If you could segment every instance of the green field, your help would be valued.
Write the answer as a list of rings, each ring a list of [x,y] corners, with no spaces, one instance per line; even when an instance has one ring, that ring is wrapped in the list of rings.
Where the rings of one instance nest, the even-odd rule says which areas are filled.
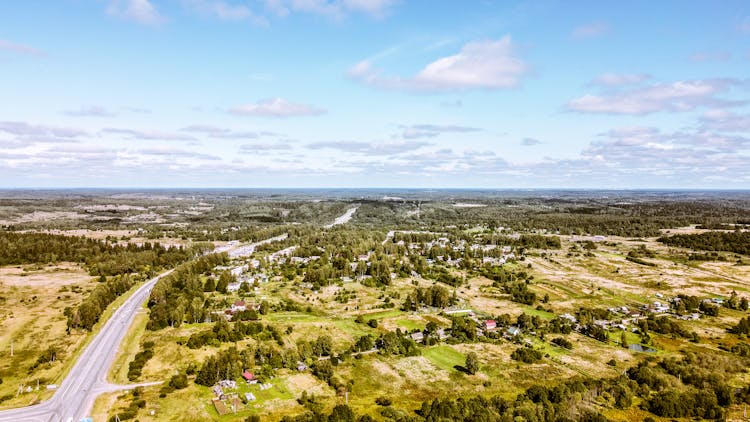
[[[442,345],[422,350],[422,355],[428,359],[433,364],[439,368],[450,371],[456,371],[456,366],[463,366],[465,363],[465,356],[450,346],[446,345]]]

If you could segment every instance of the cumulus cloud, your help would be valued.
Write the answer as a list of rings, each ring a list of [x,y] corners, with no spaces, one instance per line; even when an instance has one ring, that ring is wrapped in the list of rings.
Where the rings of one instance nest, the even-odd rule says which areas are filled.
[[[524,146],[534,146],[544,143],[538,139],[526,137],[521,140],[521,145]]]
[[[266,5],[267,9],[280,16],[286,16],[293,12],[311,13],[325,16],[337,19],[340,19],[351,13],[364,13],[376,18],[383,17],[388,11],[398,0],[266,0]]]
[[[403,131],[401,136],[406,139],[431,138],[438,136],[445,133],[467,133],[481,131],[482,129],[471,127],[452,125],[416,124],[418,125],[402,126]]]
[[[591,38],[599,36],[607,33],[610,29],[609,25],[603,22],[594,22],[588,24],[582,25],[575,28],[572,32],[572,37],[576,39],[580,39]]]
[[[93,105],[91,106],[84,106],[77,110],[68,110],[61,112],[64,114],[69,116],[80,117],[113,117],[118,114],[108,110],[102,106]]]
[[[230,113],[238,115],[272,117],[276,117],[280,118],[296,116],[315,116],[325,114],[326,110],[315,106],[291,102],[281,98],[273,98],[269,99],[261,100],[254,104],[239,105],[228,110]]]
[[[106,10],[109,15],[124,19],[129,20],[145,25],[157,25],[166,21],[166,20],[157,10],[150,0],[111,0]]]
[[[646,74],[637,74],[615,73],[605,73],[600,75],[591,82],[591,84],[605,86],[617,86],[635,84],[640,83],[650,78],[650,76]]]
[[[407,142],[403,141],[381,142],[331,141],[333,142],[319,142],[307,144],[307,148],[316,150],[323,149],[332,149],[349,153],[356,153],[375,156],[392,155],[406,152],[416,150],[432,144],[425,142]]]
[[[5,40],[0,39],[0,50],[8,51],[19,54],[35,56],[39,56],[40,57],[47,55],[42,51],[27,45],[23,44],[15,43]]]
[[[717,94],[726,92],[734,85],[738,85],[739,81],[728,79],[707,79],[705,80],[679,81],[670,83],[659,83],[633,89],[612,91],[599,95],[588,94],[568,102],[566,108],[572,111],[591,113],[643,115],[658,112],[678,112],[689,111],[702,107],[724,107],[740,105],[745,102],[717,98]]]
[[[370,61],[362,61],[353,66],[348,72],[350,77],[360,82],[381,88],[414,91],[442,91],[476,89],[506,89],[518,86],[523,78],[530,72],[530,66],[515,55],[515,48],[510,36],[507,35],[498,40],[476,41],[465,44],[457,54],[440,58],[428,64],[413,77],[408,78],[384,76],[380,70],[375,69]]]
[[[192,136],[180,133],[176,133],[156,131],[146,131],[130,129],[116,128],[103,128],[100,135],[116,135],[125,139],[138,140],[155,140],[178,141],[194,141],[197,139]]]

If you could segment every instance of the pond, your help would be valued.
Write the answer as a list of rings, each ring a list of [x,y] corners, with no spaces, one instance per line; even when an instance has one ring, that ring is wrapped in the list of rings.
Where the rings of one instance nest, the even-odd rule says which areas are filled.
[[[657,350],[649,347],[644,347],[643,345],[639,344],[630,344],[629,347],[630,350],[639,351],[637,352],[653,353],[657,352]]]

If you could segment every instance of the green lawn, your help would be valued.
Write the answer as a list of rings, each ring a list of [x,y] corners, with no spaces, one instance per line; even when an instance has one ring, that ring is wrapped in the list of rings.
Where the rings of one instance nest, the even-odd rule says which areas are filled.
[[[408,319],[400,319],[396,321],[396,325],[407,330],[411,331],[417,329],[422,331],[425,327],[425,323],[420,322]]]
[[[554,318],[555,314],[542,310],[537,310],[536,308],[529,306],[525,306],[523,310],[523,312],[529,315],[533,316],[537,316],[541,318],[546,320],[550,320]]]
[[[442,345],[422,350],[422,355],[426,357],[429,361],[439,368],[451,371],[456,371],[455,366],[463,366],[465,363],[465,356],[450,346]]]

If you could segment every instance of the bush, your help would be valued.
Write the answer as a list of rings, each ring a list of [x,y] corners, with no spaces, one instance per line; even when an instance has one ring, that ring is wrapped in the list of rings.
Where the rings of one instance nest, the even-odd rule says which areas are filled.
[[[562,337],[558,337],[551,340],[552,343],[557,345],[566,349],[572,349],[573,347],[573,343],[568,340]]]
[[[390,406],[392,403],[391,399],[381,396],[375,399],[375,403],[380,406]]]
[[[542,359],[543,355],[541,351],[532,348],[527,346],[528,347],[522,347],[517,349],[511,354],[511,358],[514,360],[526,363],[533,363],[537,362]]]
[[[172,376],[169,382],[169,386],[170,386],[175,389],[182,389],[187,387],[188,385],[188,380],[186,375],[184,374],[180,374]]]

